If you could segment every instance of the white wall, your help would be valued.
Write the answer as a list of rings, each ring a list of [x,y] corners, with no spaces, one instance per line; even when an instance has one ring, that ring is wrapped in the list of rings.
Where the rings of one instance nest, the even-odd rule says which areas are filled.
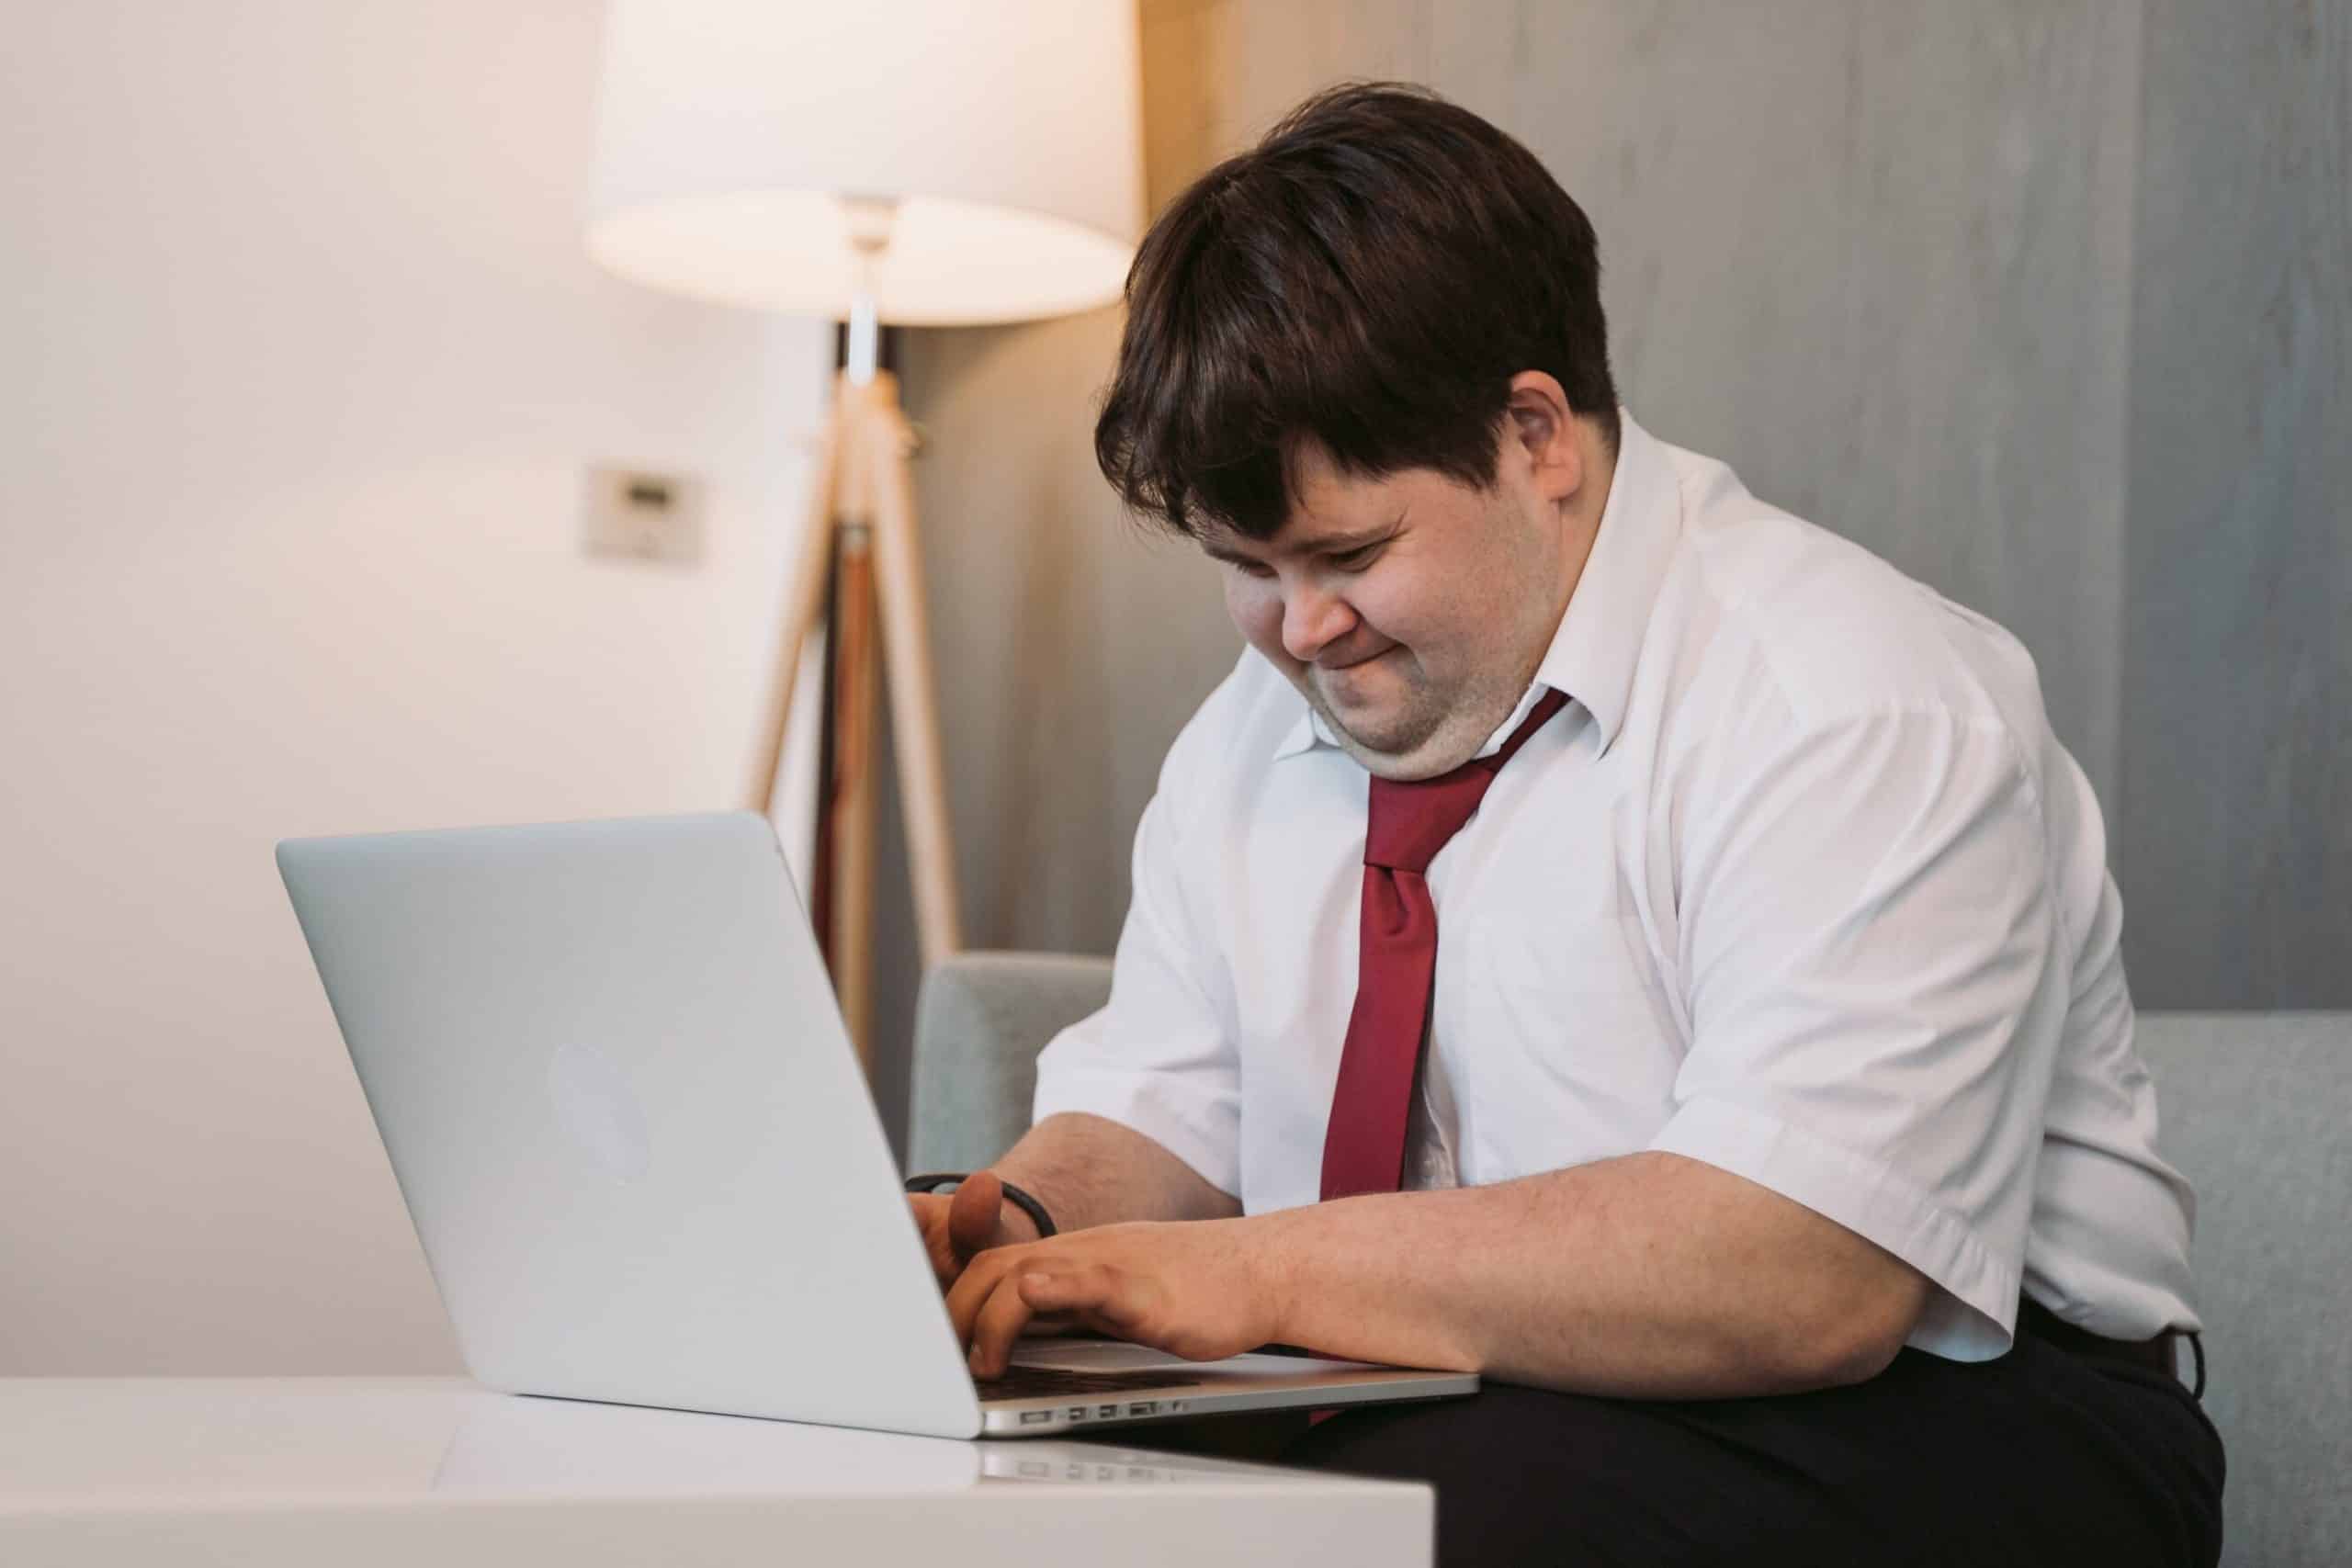
[[[589,147],[598,8],[587,0],[0,0],[0,1374],[424,1370],[455,1366],[452,1343],[270,858],[284,835],[730,806],[743,776],[777,584],[831,355],[826,328],[675,303],[601,276],[582,256],[573,211]],[[690,574],[589,561],[576,550],[579,471],[600,458],[681,466],[709,481],[709,554]]]

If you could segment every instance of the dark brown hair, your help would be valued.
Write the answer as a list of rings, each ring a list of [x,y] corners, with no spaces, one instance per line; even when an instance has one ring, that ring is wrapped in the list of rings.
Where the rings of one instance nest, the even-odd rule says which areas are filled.
[[[1597,420],[1613,448],[1619,434],[1593,230],[1586,215],[1525,147],[1475,114],[1410,84],[1357,83],[1329,89],[1295,108],[1254,148],[1220,164],[1177,197],[1146,235],[1125,283],[1128,310],[1117,366],[1094,432],[1098,464],[1131,510],[1183,535],[1205,520],[1262,540],[1278,532],[1292,508],[1292,469],[1302,442],[1313,441],[1351,478],[1375,478],[1423,467],[1480,490],[1490,488],[1511,376],[1532,368],[1557,378],[1574,412]]]

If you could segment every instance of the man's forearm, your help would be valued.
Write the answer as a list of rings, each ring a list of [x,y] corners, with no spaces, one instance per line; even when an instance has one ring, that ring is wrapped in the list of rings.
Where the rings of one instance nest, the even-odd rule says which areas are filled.
[[[1087,1114],[1067,1113],[1047,1117],[989,1168],[1040,1199],[1063,1232],[1126,1222],[1231,1218],[1241,1213],[1238,1200],[1215,1187],[1156,1141],[1116,1122]],[[1007,1224],[1014,1224],[1017,1212],[1008,1204]],[[1021,1230],[1029,1230],[1025,1216],[1016,1222]]]
[[[1277,1303],[1278,1337],[1329,1354],[1409,1365],[1475,1370],[1503,1380],[1578,1392],[1655,1397],[1725,1397],[1815,1387],[1868,1377],[1886,1364],[1916,1322],[1928,1286],[1908,1265],[1790,1200],[1706,1165],[1666,1154],[1641,1154],[1484,1188],[1362,1197],[1270,1213],[1246,1222]]]

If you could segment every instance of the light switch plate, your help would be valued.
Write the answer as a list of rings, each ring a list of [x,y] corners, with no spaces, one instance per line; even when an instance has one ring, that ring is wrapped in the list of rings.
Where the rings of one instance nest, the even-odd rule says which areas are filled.
[[[582,544],[588,556],[679,567],[699,565],[704,552],[704,495],[701,482],[689,475],[614,465],[594,465],[586,473]]]

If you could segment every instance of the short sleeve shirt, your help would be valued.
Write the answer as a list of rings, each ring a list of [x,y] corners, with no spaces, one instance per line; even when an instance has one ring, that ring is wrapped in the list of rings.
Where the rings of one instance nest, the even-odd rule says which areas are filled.
[[[1487,1184],[1650,1149],[1702,1160],[1781,1192],[1911,1263],[1938,1288],[1910,1342],[1953,1359],[1990,1359],[2007,1348],[2021,1292],[2089,1331],[2129,1339],[2195,1325],[2188,1258],[2193,1196],[2156,1152],[2157,1104],[2136,1052],[2100,814],[2083,773],[2050,730],[2033,663],[2015,638],[1847,541],[1755,499],[1724,465],[1662,443],[1628,417],[1593,550],[1532,684],[1489,750],[1547,689],[1572,699],[1521,751],[1427,874],[1441,929],[1408,1185]],[[1355,986],[1368,774],[1329,739],[1282,674],[1248,652],[1171,746],[1134,845],[1134,891],[1105,1009],[1058,1036],[1040,1058],[1035,1114],[1090,1111],[1150,1135],[1254,1213],[1317,1201],[1323,1141]]]

